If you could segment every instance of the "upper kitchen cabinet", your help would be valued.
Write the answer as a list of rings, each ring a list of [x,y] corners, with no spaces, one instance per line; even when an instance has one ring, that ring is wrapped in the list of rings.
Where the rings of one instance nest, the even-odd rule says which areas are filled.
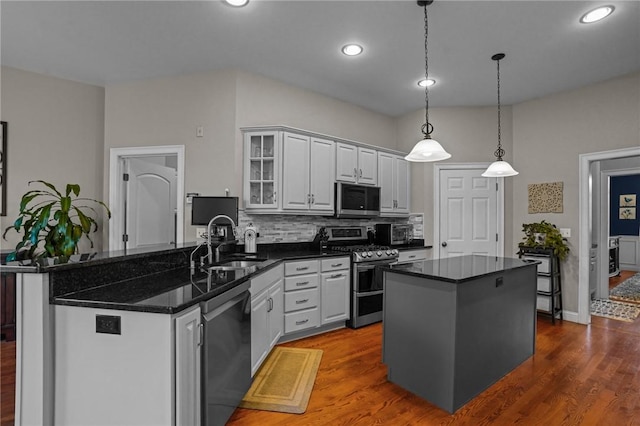
[[[333,141],[287,132],[283,132],[282,157],[282,209],[287,212],[305,214],[309,213],[322,214],[333,214],[334,208],[334,181],[326,176],[334,176],[335,166],[335,145]]]
[[[336,180],[369,185],[376,185],[378,176],[378,159],[378,151],[371,149],[343,143],[336,143]]]
[[[381,216],[407,216],[409,213],[410,187],[409,166],[408,162],[401,156],[383,152],[378,152],[378,183],[380,187],[380,206]]]
[[[279,131],[265,131],[263,132],[245,132],[244,137],[244,159],[245,165],[244,196],[245,208],[255,210],[273,211],[278,209],[279,155],[279,145],[278,141]]]

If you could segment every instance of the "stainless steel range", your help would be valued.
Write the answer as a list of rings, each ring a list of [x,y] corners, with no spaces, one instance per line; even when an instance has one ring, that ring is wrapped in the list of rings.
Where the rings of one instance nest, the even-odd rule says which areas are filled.
[[[326,228],[326,240],[327,250],[351,253],[352,278],[351,283],[351,306],[350,319],[346,324],[352,328],[357,328],[383,320],[382,319],[383,293],[383,285],[382,274],[376,270],[376,266],[397,262],[398,250],[385,246],[371,244],[373,239],[364,226],[356,226],[352,227],[332,227]]]

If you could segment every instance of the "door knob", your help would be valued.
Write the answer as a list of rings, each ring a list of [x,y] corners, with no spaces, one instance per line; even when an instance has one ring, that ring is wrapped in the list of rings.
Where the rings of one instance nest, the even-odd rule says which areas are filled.
[[[442,244],[442,247],[446,247],[447,246],[447,242],[445,241],[446,242],[442,242],[441,246]]]

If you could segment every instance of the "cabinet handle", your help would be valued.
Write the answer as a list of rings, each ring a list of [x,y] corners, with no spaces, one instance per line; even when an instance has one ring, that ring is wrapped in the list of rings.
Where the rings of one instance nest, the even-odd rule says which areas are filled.
[[[299,271],[303,271],[309,269],[309,267],[307,266],[303,267],[296,267],[296,270]]]
[[[315,198],[314,194],[311,194],[311,203],[314,204],[315,204]]]
[[[301,286],[308,285],[309,283],[309,281],[305,281],[301,282],[298,282],[297,281],[296,286]]]
[[[308,299],[309,298],[305,299],[298,300],[294,303],[299,304],[306,303],[310,300]]]
[[[307,204],[309,204],[310,206],[311,202],[311,194],[307,194]]]
[[[412,259],[416,257],[416,255],[411,255],[407,257],[410,259]]]
[[[339,267],[343,265],[343,263],[339,263],[335,264],[331,264],[331,267]]]
[[[273,308],[273,302],[272,298],[268,298],[267,300],[268,304],[268,308],[267,312],[270,312]]]
[[[354,175],[353,173],[354,178],[357,178],[357,168],[354,168]]]
[[[306,319],[301,321],[296,321],[296,325],[299,325],[307,323],[309,320],[310,319]]]
[[[199,330],[198,341],[197,346],[202,346],[204,342],[204,325],[205,324],[201,323],[199,325]]]
[[[362,169],[360,169],[359,172],[359,176],[361,179],[362,175]]]
[[[277,201],[277,193],[275,190],[273,193],[273,203],[276,203]]]
[[[331,275],[330,278],[335,279],[333,278],[338,278],[343,276],[343,274],[334,274],[336,275]]]

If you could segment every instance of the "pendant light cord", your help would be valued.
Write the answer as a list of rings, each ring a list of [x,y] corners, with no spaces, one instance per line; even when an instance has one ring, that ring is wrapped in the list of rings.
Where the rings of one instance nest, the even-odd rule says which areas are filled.
[[[424,2],[424,17],[425,37],[424,41],[425,59],[425,123],[422,127],[422,132],[425,138],[428,139],[433,131],[433,127],[429,121],[429,92],[427,83],[429,74],[428,73],[428,25],[427,4],[430,2]]]
[[[501,146],[501,113],[500,90],[500,61],[504,56],[504,54],[497,54],[492,59],[496,60],[497,64],[497,89],[498,109],[497,107],[498,115],[498,142],[497,149],[494,153],[498,161],[503,161],[502,157],[504,156],[505,152]]]

